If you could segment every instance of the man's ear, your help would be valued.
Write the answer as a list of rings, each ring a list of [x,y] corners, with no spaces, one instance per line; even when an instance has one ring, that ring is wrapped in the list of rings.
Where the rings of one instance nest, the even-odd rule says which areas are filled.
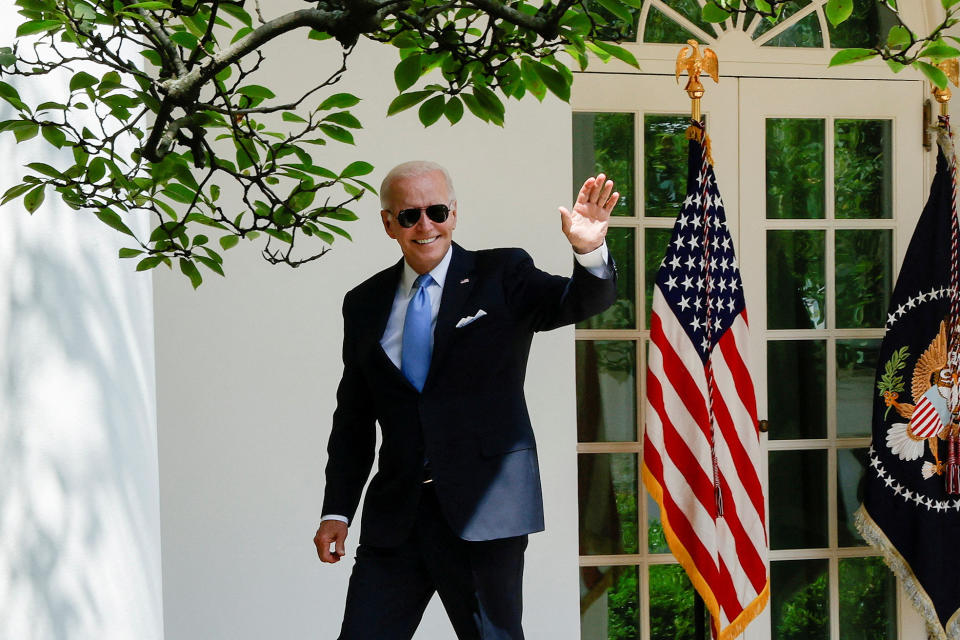
[[[457,218],[457,201],[453,200],[450,205],[450,210],[451,208],[450,215],[452,219],[451,231],[456,228]]]
[[[384,209],[380,212],[385,231],[388,236],[393,239],[397,239],[391,228],[390,220],[391,216],[390,212]]]

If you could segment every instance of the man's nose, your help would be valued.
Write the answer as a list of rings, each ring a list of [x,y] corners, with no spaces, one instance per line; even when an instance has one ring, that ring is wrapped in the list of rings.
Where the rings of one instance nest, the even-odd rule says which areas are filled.
[[[415,228],[419,230],[427,230],[431,229],[434,223],[427,214],[425,209],[421,209],[419,217],[416,224],[415,223]]]

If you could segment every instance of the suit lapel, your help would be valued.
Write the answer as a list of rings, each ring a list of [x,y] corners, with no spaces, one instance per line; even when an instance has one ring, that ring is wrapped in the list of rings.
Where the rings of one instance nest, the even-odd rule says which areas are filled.
[[[425,386],[429,386],[438,364],[442,359],[455,329],[455,325],[474,285],[473,274],[474,270],[475,254],[453,243],[453,253],[444,284],[434,335],[434,345],[430,368]]]

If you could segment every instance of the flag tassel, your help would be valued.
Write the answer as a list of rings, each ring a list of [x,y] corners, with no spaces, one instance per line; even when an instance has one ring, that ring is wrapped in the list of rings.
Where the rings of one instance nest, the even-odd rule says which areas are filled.
[[[946,490],[948,494],[955,495],[960,494],[960,458],[958,458],[958,449],[960,449],[960,438],[958,438],[958,428],[955,423],[951,425],[948,441],[948,459],[946,469]]]

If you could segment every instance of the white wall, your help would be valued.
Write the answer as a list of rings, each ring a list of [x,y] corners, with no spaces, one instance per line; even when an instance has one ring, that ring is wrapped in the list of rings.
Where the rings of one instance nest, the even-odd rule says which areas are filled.
[[[45,205],[30,218],[19,200],[0,208],[0,638],[22,640],[158,640],[163,637],[160,568],[160,534],[154,392],[152,281],[115,257],[123,239],[89,214],[77,214],[49,195]],[[0,192],[7,190],[23,172],[22,165],[33,160],[66,167],[43,141],[16,145],[9,133],[0,137]],[[11,42],[17,17],[11,3],[0,7],[0,42]],[[52,99],[64,84],[42,79],[20,93]],[[0,121],[15,117],[6,102],[0,103]]]
[[[300,269],[267,265],[252,244],[244,243],[227,253],[225,280],[212,275],[196,293],[178,272],[156,271],[155,296],[165,627],[169,640],[293,638],[336,638],[358,533],[352,532],[347,560],[333,566],[318,562],[312,540],[320,515],[326,443],[341,366],[341,300],[347,290],[400,257],[397,245],[383,234],[376,197],[366,197],[358,209],[362,219],[348,225],[355,242],[337,242],[334,252]],[[531,252],[540,267],[564,274],[572,269],[572,256],[561,232],[556,207],[571,201],[570,107],[554,100],[510,102],[505,129],[485,125],[468,114],[455,128],[444,121],[424,131],[413,110],[388,119],[383,114],[395,94],[391,71],[397,59],[394,49],[363,41],[350,62],[351,70],[338,90],[353,91],[365,99],[355,111],[365,125],[354,149],[335,144],[325,149],[318,163],[335,169],[362,158],[378,166],[371,180],[376,185],[391,166],[407,159],[429,158],[447,165],[456,184],[459,207],[456,240],[466,247],[523,246]],[[536,337],[529,367],[527,395],[538,438],[545,486],[547,533],[532,536],[527,556],[525,625],[530,638],[579,639],[573,330],[569,328]],[[318,43],[293,38],[267,71],[278,96],[291,95],[307,86],[326,60]],[[437,600],[431,604],[417,638],[449,639],[454,635]]]

